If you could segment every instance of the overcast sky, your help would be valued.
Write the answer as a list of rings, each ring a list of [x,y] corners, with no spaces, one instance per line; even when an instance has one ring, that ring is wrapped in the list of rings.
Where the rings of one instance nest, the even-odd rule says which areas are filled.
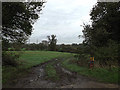
[[[84,40],[78,38],[78,35],[82,35],[83,34],[82,32],[83,28],[79,25],[83,25],[83,21],[85,23],[90,23],[90,18],[89,14],[91,9],[92,9],[93,5],[95,5],[97,1],[98,0],[47,0],[47,4],[46,2],[45,6],[42,11],[43,14],[40,15],[40,17],[34,25],[34,29],[30,38],[30,42],[32,43],[36,43],[36,42],[40,43],[43,40],[47,40],[47,37],[45,36],[51,35],[53,34],[57,36],[57,40],[58,40],[57,44],[63,44],[61,43],[67,44],[76,43],[80,43]]]

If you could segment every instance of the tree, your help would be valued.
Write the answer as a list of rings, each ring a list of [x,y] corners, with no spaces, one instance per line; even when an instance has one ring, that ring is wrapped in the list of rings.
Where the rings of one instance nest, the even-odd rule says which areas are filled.
[[[52,35],[50,36],[52,37],[48,36],[47,37],[49,41],[48,40],[49,44],[49,47],[51,51],[55,51],[56,49],[56,44],[57,42],[56,35]]]
[[[84,28],[83,33],[85,38],[84,43],[89,46],[90,50],[90,54],[91,52],[95,57],[98,60],[103,64],[105,64],[110,61],[116,62],[114,61],[119,59],[116,59],[119,57],[118,52],[118,47],[116,46],[120,45],[120,32],[119,28],[120,22],[120,2],[111,3],[109,2],[98,2],[92,9],[90,14],[92,22],[92,25],[85,25],[84,23]],[[111,66],[110,63],[109,65]],[[112,62],[111,64],[113,64]]]
[[[39,17],[38,12],[40,12],[42,10],[42,6],[44,2],[13,2],[15,3],[11,2],[3,2],[2,5],[2,38],[5,40],[9,40],[11,42],[18,42],[23,43],[31,34],[32,30],[32,26],[34,23]]]
[[[119,43],[120,43],[120,32],[119,28],[120,22],[120,2],[114,2],[116,3],[108,2],[98,2],[93,8],[90,14],[92,22],[92,26],[95,33],[96,35],[96,32],[99,32],[99,34],[103,33],[105,34],[101,36],[102,37],[105,36],[103,37],[107,40],[104,41],[101,41],[107,43],[108,38],[109,39],[113,40]],[[97,37],[101,37],[100,36],[96,36],[95,38]]]
[[[39,17],[38,13],[42,10],[42,6],[44,2],[2,2],[2,36],[1,34],[2,38],[2,42],[3,40],[2,46],[4,50],[8,50],[5,48],[4,48],[6,43],[6,45],[8,49],[8,45],[11,41],[13,44],[13,42],[17,43],[17,45],[25,42],[27,38],[31,35],[32,29],[33,29],[32,26],[34,23]],[[5,62],[7,66],[8,65],[12,65],[15,66],[16,64],[16,59],[18,59],[18,56],[14,55],[16,54],[12,54],[10,55],[6,53],[8,52],[2,52],[3,56],[2,54],[3,65]],[[9,63],[6,63],[7,61]]]
[[[120,2],[112,3],[98,2],[92,9],[91,13],[90,14],[92,22],[92,25],[85,25],[84,23],[84,28],[83,33],[85,37],[84,43],[85,42],[87,44],[91,44],[98,47],[106,46],[108,42],[109,39],[116,41],[118,43],[120,43],[120,32],[119,28],[120,22],[119,23],[120,19]]]

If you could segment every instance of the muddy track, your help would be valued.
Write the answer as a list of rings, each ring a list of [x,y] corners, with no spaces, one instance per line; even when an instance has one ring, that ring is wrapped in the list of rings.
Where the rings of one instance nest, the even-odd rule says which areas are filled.
[[[27,76],[23,78],[18,79],[18,82],[16,84],[8,86],[8,87],[13,88],[118,88],[118,85],[112,84],[101,83],[96,81],[94,80],[96,79],[91,79],[87,77],[76,74],[78,73],[71,72],[68,70],[67,70],[61,66],[61,62],[65,59],[61,60],[59,59],[55,59],[50,61],[49,61],[45,63],[43,63],[37,66],[32,68],[31,71],[31,73]],[[59,76],[59,80],[56,82],[54,82],[50,80],[46,79],[46,75],[45,70],[46,65],[50,64],[48,63],[53,63],[53,65],[56,71]]]

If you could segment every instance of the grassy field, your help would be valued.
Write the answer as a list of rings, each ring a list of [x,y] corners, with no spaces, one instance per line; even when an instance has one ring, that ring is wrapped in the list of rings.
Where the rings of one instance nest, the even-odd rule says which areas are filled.
[[[3,84],[4,84],[9,81],[12,82],[10,81],[14,82],[18,82],[16,81],[17,79],[15,78],[20,78],[21,76],[25,77],[24,76],[28,74],[28,73],[32,67],[48,61],[53,59],[58,58],[61,60],[64,59],[62,62],[62,66],[71,71],[77,72],[78,74],[87,76],[91,78],[95,78],[100,81],[105,82],[114,83],[118,83],[118,70],[119,72],[118,68],[112,68],[112,70],[110,70],[103,68],[93,68],[92,70],[87,67],[81,67],[74,63],[70,63],[70,60],[73,60],[73,54],[69,53],[58,52],[50,51],[26,51],[22,52],[18,51],[12,51],[16,53],[21,53],[21,55],[19,59],[20,64],[17,67],[5,66],[2,67],[3,77],[2,76]],[[45,70],[47,74],[48,78],[52,79],[53,80],[58,80],[59,78],[59,74],[58,76],[54,67],[53,68],[53,63],[49,63],[45,68]]]
[[[57,58],[69,56],[71,56],[71,54],[69,53],[56,52],[52,51],[25,51],[20,58],[20,60],[24,62],[23,67],[25,68],[29,68],[33,66],[40,65],[38,64],[43,63],[52,59]]]
[[[23,51],[25,52],[21,51],[23,52],[19,51],[14,51],[12,52],[18,53],[22,54],[21,55],[19,59],[19,61],[21,64],[16,67],[7,66],[6,68],[6,66],[2,68],[3,76],[2,75],[3,79],[3,84],[4,84],[9,81],[11,80],[15,80],[15,78],[20,78],[18,77],[24,76],[28,73],[30,68],[32,67],[40,64],[46,62],[55,58],[59,58],[68,57],[72,55],[73,54],[67,53],[58,52],[50,51]]]
[[[97,79],[99,81],[111,83],[115,83],[118,84],[118,78],[119,80],[118,75],[119,77],[118,73],[119,69],[117,68],[112,68],[112,70],[110,70],[103,68],[97,68],[89,69],[88,67],[84,67],[78,66],[78,65],[74,63],[70,63],[70,59],[67,59],[69,60],[64,60],[66,61],[62,62],[62,66],[71,71],[77,72],[78,74],[83,75],[88,77]]]

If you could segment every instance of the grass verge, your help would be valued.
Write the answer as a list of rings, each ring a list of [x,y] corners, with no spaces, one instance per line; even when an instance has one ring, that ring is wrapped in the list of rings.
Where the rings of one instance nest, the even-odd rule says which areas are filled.
[[[93,78],[97,79],[98,81],[112,83],[118,84],[118,78],[119,80],[118,75],[118,70],[119,72],[118,68],[112,68],[112,70],[110,70],[103,68],[96,68],[90,69],[86,67],[81,67],[74,63],[68,63],[71,61],[68,59],[62,62],[62,66],[71,71],[77,72],[78,74],[87,76]]]
[[[6,67],[2,67],[2,83],[3,85],[9,83],[9,81],[12,85],[12,83],[16,83],[17,79],[18,78],[23,77],[27,75],[28,72],[29,74],[29,70],[23,68],[15,67],[8,66]]]

